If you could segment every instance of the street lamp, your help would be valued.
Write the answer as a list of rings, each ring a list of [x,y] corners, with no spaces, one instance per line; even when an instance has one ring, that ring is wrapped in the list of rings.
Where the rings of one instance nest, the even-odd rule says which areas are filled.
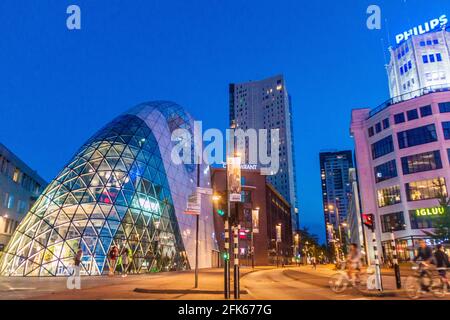
[[[338,209],[337,205],[329,204],[328,209],[336,214],[335,218],[336,218],[335,224],[335,228],[337,224],[339,241],[340,245],[339,244],[339,249],[340,253],[338,258],[340,259],[341,257],[339,256],[343,255],[342,246],[342,240],[341,225],[339,213],[339,209]]]

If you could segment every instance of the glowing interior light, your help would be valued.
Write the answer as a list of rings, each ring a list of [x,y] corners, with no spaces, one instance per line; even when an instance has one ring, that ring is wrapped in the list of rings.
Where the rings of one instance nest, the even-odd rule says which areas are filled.
[[[150,212],[157,213],[160,207],[158,202],[157,201],[153,201],[143,198],[139,198],[138,200],[139,204],[143,209],[144,210]]]

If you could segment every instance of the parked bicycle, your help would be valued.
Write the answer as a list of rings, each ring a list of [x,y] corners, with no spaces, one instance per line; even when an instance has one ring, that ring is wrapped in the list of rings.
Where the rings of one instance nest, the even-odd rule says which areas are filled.
[[[441,298],[444,297],[447,291],[447,284],[444,279],[440,276],[432,266],[428,264],[423,262],[413,263],[412,269],[415,274],[408,276],[405,285],[405,289],[407,294],[409,298],[414,299],[418,299],[427,293],[430,293],[437,298]]]

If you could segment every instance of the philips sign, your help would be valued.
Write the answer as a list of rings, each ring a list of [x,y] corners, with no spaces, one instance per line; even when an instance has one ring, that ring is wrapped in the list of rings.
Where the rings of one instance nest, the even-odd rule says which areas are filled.
[[[446,15],[443,15],[438,18],[432,20],[421,25],[415,27],[411,29],[400,34],[396,35],[396,43],[399,44],[404,41],[408,40],[411,36],[415,35],[419,35],[427,33],[439,27],[440,28],[444,27],[448,22]]]

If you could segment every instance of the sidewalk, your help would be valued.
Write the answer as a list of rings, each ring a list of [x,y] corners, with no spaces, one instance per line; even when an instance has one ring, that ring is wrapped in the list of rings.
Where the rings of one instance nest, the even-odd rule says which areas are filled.
[[[223,292],[223,269],[199,269],[199,287],[194,289],[194,270],[140,275],[130,275],[125,278],[118,276],[110,277],[106,276],[90,277],[81,277],[81,289],[68,290],[66,284],[67,278],[63,277],[47,278],[18,278],[0,277],[0,299],[64,300],[130,299],[175,299],[198,300],[217,300],[224,299]],[[248,267],[240,267],[240,274],[241,278],[252,272],[262,270],[271,269],[274,267],[258,267],[253,270]],[[241,298],[246,298],[247,292],[241,287]],[[233,270],[231,270],[231,279],[233,282]],[[233,297],[233,287],[231,287],[231,294]]]

